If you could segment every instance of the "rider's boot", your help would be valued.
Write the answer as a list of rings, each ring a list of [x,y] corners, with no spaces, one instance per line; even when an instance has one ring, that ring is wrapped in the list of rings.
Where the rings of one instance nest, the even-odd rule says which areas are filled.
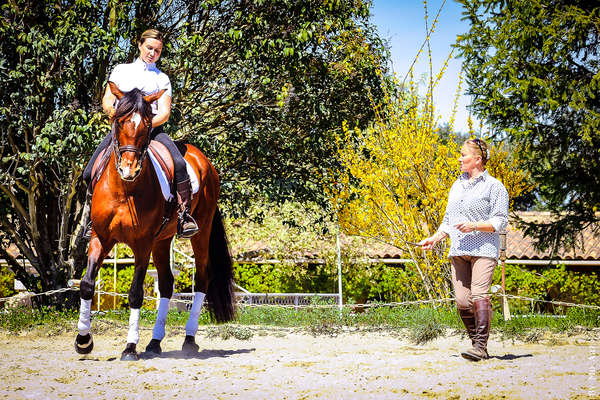
[[[85,223],[84,224],[84,228],[83,239],[87,240],[91,240],[92,225],[91,216],[91,201],[93,193],[91,189],[91,185],[88,185],[88,188],[86,192],[86,198],[83,210],[84,219]]]
[[[199,229],[195,220],[190,214],[191,204],[191,183],[189,177],[187,180],[177,183],[177,191],[179,207],[178,227],[177,230],[178,236],[184,238],[188,238],[194,235]]]

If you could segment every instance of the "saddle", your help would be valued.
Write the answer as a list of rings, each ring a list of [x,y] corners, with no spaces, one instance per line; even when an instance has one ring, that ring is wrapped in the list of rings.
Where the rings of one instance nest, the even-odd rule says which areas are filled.
[[[158,141],[152,140],[147,150],[151,152],[164,174],[167,180],[172,195],[174,195],[174,164],[172,156],[166,147]],[[93,193],[95,187],[108,163],[112,149],[112,147],[108,146],[100,153],[95,162],[92,169],[92,178],[90,184],[90,193]],[[156,171],[158,175],[160,171]]]

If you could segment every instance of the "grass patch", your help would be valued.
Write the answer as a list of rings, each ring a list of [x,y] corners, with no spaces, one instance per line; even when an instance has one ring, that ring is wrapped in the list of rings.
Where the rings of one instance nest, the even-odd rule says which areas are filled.
[[[21,307],[0,312],[0,328],[12,333],[17,333],[30,330],[41,327],[50,334],[54,333],[57,334],[61,333],[66,327],[70,327],[75,320],[76,323],[78,316],[78,311],[70,310],[58,310],[48,307],[43,307],[39,309],[34,309],[26,307]]]
[[[221,338],[222,340],[226,340],[232,338],[240,340],[248,340],[252,338],[254,334],[252,330],[247,327],[241,327],[233,325],[221,325],[214,327],[209,327],[206,332],[206,338]]]

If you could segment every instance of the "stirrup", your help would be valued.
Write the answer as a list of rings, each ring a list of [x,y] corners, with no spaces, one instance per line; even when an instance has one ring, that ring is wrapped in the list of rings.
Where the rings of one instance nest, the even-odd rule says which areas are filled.
[[[197,224],[193,217],[187,212],[183,212],[179,215],[178,222],[177,231],[178,237],[183,238],[189,238],[196,234],[199,229]]]

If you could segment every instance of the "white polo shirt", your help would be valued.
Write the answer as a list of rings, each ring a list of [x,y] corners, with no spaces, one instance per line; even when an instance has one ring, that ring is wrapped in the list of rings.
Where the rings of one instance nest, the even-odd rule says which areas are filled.
[[[108,80],[114,82],[121,91],[126,92],[130,91],[135,88],[141,90],[144,95],[152,94],[164,89],[166,90],[165,94],[172,97],[172,90],[170,80],[168,76],[157,68],[155,63],[147,64],[138,57],[133,63],[117,64],[110,75]],[[157,115],[158,109],[157,102],[152,102],[152,112]]]

